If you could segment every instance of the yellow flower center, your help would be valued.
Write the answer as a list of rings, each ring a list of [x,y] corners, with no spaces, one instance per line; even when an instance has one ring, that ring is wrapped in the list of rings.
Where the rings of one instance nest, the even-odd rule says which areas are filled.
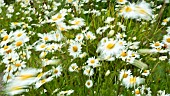
[[[120,12],[121,14],[123,11],[123,9],[121,9]]]
[[[4,46],[4,50],[8,49],[9,47],[8,46]]]
[[[93,65],[95,62],[95,60],[93,59],[90,61]]]
[[[87,34],[87,37],[88,39],[92,37],[91,36],[90,34]]]
[[[142,14],[147,14],[147,13],[144,9],[140,9],[139,12]]]
[[[40,73],[40,75],[39,73],[37,77],[40,78],[42,77],[43,73]]]
[[[124,0],[118,0],[118,2],[124,2]]]
[[[133,53],[130,55],[133,57],[135,57],[135,54]]]
[[[77,46],[73,46],[73,51],[76,52],[78,51],[78,47]]]
[[[131,12],[132,10],[132,8],[128,6],[125,8],[126,13],[127,12]]]
[[[59,28],[62,32],[63,30],[64,32],[65,28],[60,26]]]
[[[39,47],[41,48],[45,48],[46,46],[47,45],[43,44]]]
[[[40,81],[42,82],[40,83],[45,83],[47,81],[44,79]]]
[[[3,41],[6,41],[8,39],[8,35],[7,35],[3,37]]]
[[[5,52],[8,54],[12,52],[13,51],[10,49]]]
[[[157,46],[160,46],[160,43],[157,42],[153,45]]]
[[[2,30],[0,30],[0,33],[4,31]]]
[[[110,42],[107,46],[107,49],[111,49],[114,48],[115,44],[111,43]]]
[[[87,73],[90,73],[90,70],[86,70]]]
[[[58,32],[56,35],[56,38],[60,37],[59,36]]]
[[[44,40],[47,41],[48,39],[48,37],[44,37]]]
[[[131,79],[130,77],[130,83],[136,83],[136,77],[132,77]]]
[[[135,94],[140,94],[140,91],[137,89],[135,92]]]
[[[18,36],[16,37],[20,37],[22,34],[22,33],[20,33],[16,35]]]
[[[127,78],[128,74],[124,73],[123,76],[123,78]]]
[[[7,80],[11,79],[11,76],[9,74],[7,77]]]
[[[170,43],[170,37],[165,40],[169,43]]]
[[[11,91],[19,90],[23,88],[20,86],[15,86],[11,88]]]
[[[79,25],[80,23],[80,21],[75,21],[75,25]]]
[[[33,74],[24,74],[26,75],[21,75],[20,78],[21,80],[25,80],[29,78],[33,77]]]
[[[56,73],[60,72],[56,69],[55,71],[54,69],[54,73],[58,74]]]
[[[19,23],[17,22],[13,22],[14,25],[17,25]]]
[[[122,57],[126,57],[127,55],[127,53],[126,52],[122,52],[121,55]]]
[[[73,0],[68,0],[69,3],[73,2],[71,1]]]
[[[27,25],[25,24],[24,23],[23,28],[27,28]]]
[[[11,71],[12,67],[10,66],[9,65],[8,71]]]
[[[18,41],[17,43],[16,41],[16,46],[21,46],[23,42],[22,41]]]
[[[90,85],[90,82],[87,82],[87,85]]]
[[[119,42],[120,45],[123,45],[123,42]]]
[[[81,36],[78,36],[78,39],[81,39]]]
[[[147,70],[144,70],[144,73],[147,73]]]
[[[76,66],[72,66],[72,69],[75,70],[76,68]]]
[[[17,67],[20,67],[21,65],[22,64],[18,63],[14,65]]]
[[[156,48],[157,51],[160,51],[162,49],[160,48]]]
[[[55,21],[63,17],[62,16],[61,14],[56,15],[58,16],[52,17],[53,22],[54,21]]]
[[[164,19],[163,22],[168,22],[168,19]]]

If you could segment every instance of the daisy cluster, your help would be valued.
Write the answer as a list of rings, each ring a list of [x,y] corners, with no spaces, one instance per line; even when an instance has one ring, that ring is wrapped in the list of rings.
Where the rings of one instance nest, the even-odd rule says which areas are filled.
[[[7,5],[1,0],[0,3],[0,14],[0,22],[4,23],[0,30],[0,57],[3,68],[3,82],[5,86],[4,90],[6,94],[11,95],[23,94],[23,95],[36,90],[41,90],[38,95],[42,94],[58,96],[70,95],[72,94],[79,95],[73,87],[79,86],[82,92],[87,89],[88,93],[99,94],[95,91],[89,90],[95,88],[99,85],[100,78],[105,78],[103,81],[108,77],[113,78],[112,84],[114,85],[119,83],[121,87],[123,87],[131,91],[131,94],[138,96],[152,96],[152,89],[146,84],[146,79],[149,78],[151,70],[148,65],[143,62],[143,57],[142,53],[168,53],[167,56],[158,57],[161,61],[168,58],[170,54],[170,28],[166,26],[170,20],[168,17],[161,22],[162,27],[155,30],[158,32],[165,26],[167,29],[167,34],[164,35],[162,41],[150,42],[150,47],[153,49],[140,49],[143,42],[139,41],[136,35],[136,38],[132,32],[131,36],[129,32],[129,27],[132,22],[133,21],[142,24],[138,25],[142,30],[142,32],[151,30],[151,28],[147,30],[142,27],[146,24],[154,24],[158,15],[153,13],[161,7],[153,4],[153,2],[149,3],[143,0],[137,3],[131,3],[126,0],[116,0],[115,5],[113,2],[106,0],[62,0],[58,1],[52,0],[47,0],[43,1],[39,0],[36,2],[33,0],[15,0],[15,3]],[[165,90],[157,90],[156,96],[169,96],[170,95],[165,93]],[[137,76],[133,70],[137,70],[138,75]],[[116,62],[123,65],[115,64]],[[109,12],[110,10],[115,12]],[[130,24],[126,23],[130,21]],[[134,72],[135,75],[131,75]],[[155,7],[157,8],[150,8]]]

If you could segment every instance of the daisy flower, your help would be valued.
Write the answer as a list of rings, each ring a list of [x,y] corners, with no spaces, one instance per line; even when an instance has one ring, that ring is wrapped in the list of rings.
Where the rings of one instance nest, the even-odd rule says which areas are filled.
[[[170,96],[170,94],[166,94],[164,89],[163,91],[161,90],[159,90],[157,94],[157,96]]]
[[[70,27],[65,24],[67,23],[61,22],[59,23],[55,23],[57,24],[57,28],[61,31],[67,31],[68,29],[72,29]]]
[[[68,14],[66,13],[62,13],[60,12],[52,16],[52,18],[47,22],[54,22],[58,23],[63,21],[64,20],[66,15]]]
[[[126,77],[128,78],[124,78],[123,83],[122,81],[123,85],[125,85],[126,88],[131,88],[136,86],[137,85],[144,83],[145,79],[144,78],[136,77],[135,77],[131,75],[131,76]]]
[[[87,88],[91,88],[93,85],[93,84],[92,80],[87,80],[85,84]]]
[[[109,24],[113,21],[114,21],[115,18],[109,17],[108,16],[104,22],[105,23]]]
[[[99,64],[99,60],[97,59],[94,58],[96,57],[91,57],[90,59],[89,57],[87,61],[86,61],[88,65],[88,66],[92,66],[94,68],[100,66]]]
[[[6,72],[3,77],[3,81],[6,83],[7,83],[11,82],[14,78],[15,76],[11,73],[13,72]]]
[[[20,26],[21,28],[22,23],[20,22],[11,22],[10,29],[14,29],[18,26]]]
[[[14,66],[15,66],[14,70],[17,71],[15,70],[20,70],[26,67],[25,63],[26,65],[26,62],[19,60],[18,60],[14,62]]]
[[[42,38],[39,40],[42,40],[44,42],[51,41],[52,39],[52,37],[51,39],[52,35],[48,33],[47,34],[43,33],[45,34],[38,33],[38,37]]]
[[[42,42],[37,42],[39,43],[35,46],[35,50],[38,51],[44,51],[47,47],[47,45],[46,44]]]
[[[0,49],[0,55],[4,55],[4,56],[14,51],[13,46],[11,45],[7,46],[4,46],[4,47]]]
[[[124,4],[129,1],[126,0],[117,0],[117,3],[120,4]]]
[[[27,35],[25,31],[26,30],[20,29],[18,30],[16,30],[13,34],[14,38],[13,36],[13,40],[17,41],[18,40],[28,39]]]
[[[14,42],[13,45],[14,45],[16,49],[22,47],[25,43],[29,41],[29,40],[26,36],[25,39],[23,38]]]
[[[74,42],[70,44],[68,51],[69,51],[71,56],[73,56],[73,58],[76,58],[80,55],[82,47],[80,46],[82,45],[77,42]]]
[[[126,37],[128,36],[124,33],[117,33],[116,36],[117,39],[121,39]],[[122,25],[120,24],[118,23],[118,25]]]
[[[55,68],[54,66],[52,70],[53,72],[52,78],[54,75],[56,78],[62,75],[61,74],[61,73],[63,69],[62,70],[62,66],[59,65],[59,66]]]
[[[138,88],[133,91],[131,92],[135,94],[135,96],[141,96],[141,93],[139,89]]]
[[[39,73],[37,75],[35,79],[36,82],[43,78],[44,78],[48,75],[51,74],[51,70],[47,71],[48,72],[43,72],[43,69],[38,69]]]
[[[36,76],[39,71],[36,69],[32,68],[29,68],[21,70],[18,74],[17,72],[17,75],[14,79],[13,81],[17,81],[19,83],[23,85],[29,85],[35,82],[35,80]]]
[[[3,31],[0,36],[1,36],[2,40],[0,43],[0,45],[1,47],[5,45],[8,45],[6,44],[12,41],[13,32],[11,32],[8,34],[7,35],[7,31]]]
[[[110,40],[105,43],[101,51],[103,51],[100,53],[107,55],[108,56],[112,56],[117,54],[117,52],[118,54],[120,50],[120,46],[117,44],[117,40],[110,39]]]
[[[94,69],[89,66],[85,66],[85,68],[83,74],[88,76],[92,76],[94,73]]]
[[[74,63],[70,65],[69,70],[71,72],[77,71],[76,72],[78,71],[78,67],[76,63]]]
[[[123,69],[122,71],[121,69],[119,76],[119,80],[121,80],[128,77],[132,74],[130,70],[127,70]]]
[[[130,49],[138,49],[139,47],[140,42],[128,42],[128,45]]]
[[[123,61],[127,61],[126,60],[128,56],[129,55],[127,50],[122,50],[118,56],[117,54],[117,57],[122,59]]]
[[[66,0],[66,3],[71,3],[75,0]]]
[[[151,94],[152,92],[150,88],[151,87],[147,87],[144,85],[143,84],[140,88],[139,86],[140,90],[140,94],[147,96],[153,96]]]
[[[82,42],[84,38],[84,35],[81,33],[80,33],[76,35],[75,41]]]
[[[170,46],[170,35],[164,35],[163,40],[164,43],[168,46]]]
[[[83,26],[85,26],[85,24],[84,19],[80,18],[75,18],[72,20],[68,22],[73,25],[71,27],[74,29],[78,29]]]
[[[85,33],[85,36],[87,40],[92,40],[96,39],[96,36],[90,31],[89,31]]]
[[[25,88],[29,87],[27,86],[20,85],[19,82],[17,86],[17,84],[13,84],[13,82],[11,85],[11,83],[7,85],[5,91],[6,91],[8,95],[15,95],[20,94],[24,92],[25,92],[29,91]]]
[[[152,15],[152,9],[150,7],[149,3],[147,3],[144,1],[141,2],[135,6],[135,12],[137,12],[140,18],[144,19],[145,20],[150,20]]]
[[[38,81],[38,82],[35,83],[35,88],[37,88],[37,89],[43,85],[44,84],[53,80],[53,78],[51,77],[50,77],[43,79]]]
[[[163,25],[168,25],[166,24],[170,21],[170,17],[167,18],[162,20],[164,21],[160,24]]]
[[[60,42],[58,41],[61,41],[63,39],[63,35],[60,30],[56,30],[52,35],[52,40]]]
[[[11,75],[14,71],[14,66],[10,64],[7,64],[6,66],[6,70],[5,68],[4,73],[11,73]]]
[[[110,27],[107,25],[106,26],[100,27],[96,30],[96,33],[101,35],[102,34]]]
[[[142,74],[142,75],[147,76],[150,74],[150,70],[144,70]]]
[[[138,15],[134,10],[135,10],[135,4],[133,3],[131,4],[130,2],[129,5],[126,5],[122,8],[121,9],[119,14],[124,17],[126,18],[130,18],[135,19],[139,16]]]
[[[2,59],[3,63],[8,64],[15,61],[19,59],[19,54],[14,51],[8,54],[4,57],[3,56],[3,61]]]

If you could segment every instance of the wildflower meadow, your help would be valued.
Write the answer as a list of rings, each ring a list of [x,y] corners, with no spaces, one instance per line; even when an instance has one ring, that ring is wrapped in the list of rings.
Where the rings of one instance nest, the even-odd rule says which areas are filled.
[[[170,16],[170,0],[90,0],[0,0],[0,75],[0,79],[0,96],[170,96]]]

